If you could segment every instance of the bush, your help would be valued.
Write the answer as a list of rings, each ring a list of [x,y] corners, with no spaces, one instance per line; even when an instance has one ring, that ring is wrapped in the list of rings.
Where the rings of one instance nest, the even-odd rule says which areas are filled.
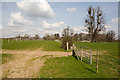
[[[67,36],[63,38],[62,43],[62,49],[63,47],[66,51],[67,47],[67,41],[68,43],[68,47],[70,50],[70,46],[74,45],[73,44],[72,38],[68,36]]]
[[[66,51],[67,47],[67,43],[68,41],[68,46],[69,50],[71,48],[69,47],[73,45],[73,34],[72,30],[68,29],[70,28],[68,27],[64,29],[63,32],[62,37],[63,35],[62,40],[62,49],[63,47]]]

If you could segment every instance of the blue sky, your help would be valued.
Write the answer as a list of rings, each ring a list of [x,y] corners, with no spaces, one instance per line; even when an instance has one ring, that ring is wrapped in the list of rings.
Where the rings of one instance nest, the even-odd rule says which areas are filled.
[[[68,26],[73,29],[75,33],[78,32],[76,33],[85,32],[81,30],[84,29],[84,19],[86,18],[87,14],[88,7],[91,5],[95,8],[97,8],[97,6],[100,6],[102,11],[105,13],[105,18],[107,30],[114,30],[118,35],[118,25],[117,21],[118,15],[118,3],[116,2],[48,2],[49,8],[48,12],[45,12],[46,9],[47,10],[46,6],[45,6],[39,9],[40,10],[41,11],[38,11],[39,14],[37,15],[37,10],[33,7],[29,8],[29,10],[25,8],[21,7],[21,5],[17,5],[16,2],[3,2],[2,5],[2,24],[1,24],[3,28],[3,37],[10,37],[17,36],[18,34],[22,35],[27,34],[31,34],[29,35],[34,36],[34,34],[39,34],[42,38],[45,34],[60,33],[61,35],[62,30]],[[14,19],[14,15],[15,16],[19,18],[24,21],[26,21],[26,23],[23,22],[16,19]],[[14,26],[8,25],[9,22],[11,24],[12,22],[15,24]],[[32,12],[30,11],[35,11],[36,14],[35,14]],[[47,4],[48,3],[44,4],[47,5]],[[45,8],[45,11],[44,9],[42,8]],[[10,20],[12,21],[11,23]],[[30,5],[32,5],[31,3]],[[19,22],[19,26],[18,24]],[[42,12],[43,11],[43,14]],[[40,14],[42,15],[39,15]]]
[[[46,0],[49,2],[118,2],[120,0],[108,0],[110,1],[106,0]],[[20,0],[0,0],[0,1],[5,2],[11,2],[22,1]]]

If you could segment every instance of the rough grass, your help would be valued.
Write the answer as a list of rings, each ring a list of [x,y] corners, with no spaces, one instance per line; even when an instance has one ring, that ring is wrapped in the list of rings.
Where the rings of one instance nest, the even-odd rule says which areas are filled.
[[[10,40],[9,44],[7,40],[3,40],[2,49],[13,50],[27,50],[25,49],[33,50],[41,48],[43,51],[66,51],[63,49],[59,47],[61,47],[61,43],[59,43],[55,41],[40,40],[26,40],[22,41]]]
[[[14,56],[11,54],[0,54],[0,60],[2,60],[2,63],[0,64],[3,64],[12,60]]]
[[[77,60],[73,56],[65,57],[60,57],[48,59],[47,60],[45,63],[45,67],[44,65],[43,67],[40,71],[40,75],[42,75],[39,77],[46,78],[118,78],[119,73],[118,72],[118,66],[119,68],[118,61],[118,44],[117,42],[113,42],[109,43],[110,42],[105,43],[107,42],[91,43],[87,43],[75,42],[75,43],[80,45],[89,47],[93,49],[93,50],[97,50],[101,51],[106,50],[105,54],[99,55],[100,60],[99,58],[99,70],[97,75],[96,72],[96,55],[92,56],[94,57],[93,64],[91,65],[84,62],[80,63],[82,62]]]

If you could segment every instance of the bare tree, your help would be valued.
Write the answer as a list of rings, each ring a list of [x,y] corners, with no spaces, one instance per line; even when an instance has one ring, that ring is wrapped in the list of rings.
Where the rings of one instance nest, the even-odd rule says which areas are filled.
[[[115,38],[115,32],[112,30],[108,31],[108,32],[106,36],[106,38],[108,42],[112,42]]]
[[[57,34],[54,34],[54,39],[60,39],[60,37],[59,33],[55,33]]]
[[[106,33],[101,33],[103,34],[98,34],[97,42],[98,41],[104,41],[105,43],[106,39]]]
[[[87,27],[87,30],[91,36],[91,42],[97,41],[96,40],[98,35],[100,31],[104,31],[105,29],[104,23],[105,24],[103,11],[101,10],[99,6],[96,8],[98,9],[96,9],[91,6],[90,6],[88,10],[88,14],[86,19],[85,20],[85,27]]]
[[[24,38],[25,40],[29,40],[30,39],[30,35],[26,34],[25,33]]]
[[[78,41],[79,34],[75,33],[77,34],[74,34],[73,39],[74,41]]]
[[[42,38],[45,40],[50,40],[50,36],[51,35],[47,34]]]
[[[40,37],[37,33],[35,36],[35,39],[40,39]]]

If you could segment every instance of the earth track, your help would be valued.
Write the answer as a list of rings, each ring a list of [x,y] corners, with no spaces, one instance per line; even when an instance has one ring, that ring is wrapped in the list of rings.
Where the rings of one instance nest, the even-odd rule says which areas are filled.
[[[5,63],[1,65],[2,69],[2,78],[7,78],[5,77],[10,78],[35,78],[40,76],[39,72],[41,68],[44,64],[45,60],[46,59],[42,57],[47,56],[47,58],[54,57],[59,57],[68,56],[72,55],[72,52],[68,52],[52,51],[42,51],[39,49],[34,51],[25,50],[19,51],[21,50],[2,50],[2,54],[10,54],[15,55],[15,59],[6,63]],[[18,57],[19,55],[19,59]]]

